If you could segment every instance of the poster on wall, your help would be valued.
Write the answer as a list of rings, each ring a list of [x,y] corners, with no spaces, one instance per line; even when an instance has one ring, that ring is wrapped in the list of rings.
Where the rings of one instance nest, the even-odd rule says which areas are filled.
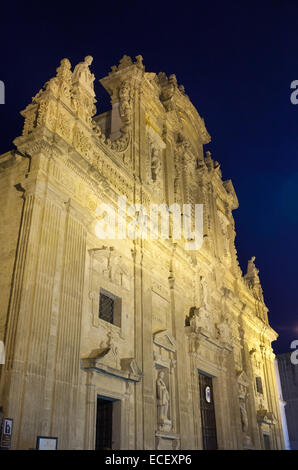
[[[10,448],[11,446],[12,431],[13,425],[13,420],[9,418],[4,418],[3,420],[1,438],[1,447],[4,448]]]
[[[36,445],[37,450],[57,450],[58,446],[58,439],[57,437],[41,436],[37,436],[37,447]]]

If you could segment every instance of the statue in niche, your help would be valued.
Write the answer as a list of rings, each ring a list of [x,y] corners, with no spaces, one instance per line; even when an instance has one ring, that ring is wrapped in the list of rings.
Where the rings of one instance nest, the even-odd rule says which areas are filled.
[[[130,122],[131,112],[131,98],[130,96],[131,90],[129,81],[124,81],[121,85],[119,91],[120,111],[120,115],[123,123],[122,132],[125,133],[128,131],[128,126]]]
[[[200,304],[201,306],[206,308],[208,302],[207,299],[208,295],[207,294],[207,285],[206,280],[202,277],[204,276],[200,276],[199,293],[200,300]]]
[[[239,385],[239,398],[240,408],[241,418],[242,430],[244,434],[247,434],[248,428],[248,416],[246,403],[247,397],[248,396],[247,389],[244,385],[240,384]]]
[[[244,400],[242,401],[241,399],[240,404],[241,419],[242,429],[245,434],[246,434],[248,430],[248,417],[246,408],[246,404]]]
[[[73,74],[73,80],[74,82],[78,81],[80,82],[84,85],[93,90],[93,83],[95,78],[94,74],[91,73],[89,67],[91,64],[93,60],[92,56],[86,56],[83,62],[78,63],[75,68]]]
[[[161,168],[161,163],[159,153],[157,149],[153,147],[151,151],[151,176],[153,181],[156,182],[158,179],[160,174]]]
[[[164,377],[165,375],[164,371],[160,371],[156,382],[157,388],[157,396],[158,418],[158,423],[161,428],[165,430],[167,429],[169,430],[171,426],[171,422],[168,417],[168,410],[170,401],[170,397],[169,392],[166,385],[164,381]]]

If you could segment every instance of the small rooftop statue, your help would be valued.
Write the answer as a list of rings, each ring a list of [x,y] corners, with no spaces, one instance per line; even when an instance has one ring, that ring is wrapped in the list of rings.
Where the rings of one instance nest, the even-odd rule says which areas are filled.
[[[93,60],[93,56],[86,56],[83,62],[78,63],[75,68],[73,74],[73,82],[79,82],[84,86],[87,88],[91,89],[93,92],[93,83],[95,78],[94,74],[91,73],[89,68]]]

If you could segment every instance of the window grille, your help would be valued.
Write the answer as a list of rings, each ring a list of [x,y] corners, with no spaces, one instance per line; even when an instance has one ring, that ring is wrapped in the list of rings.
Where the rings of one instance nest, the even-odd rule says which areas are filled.
[[[99,313],[99,318],[110,323],[113,323],[114,319],[114,299],[106,295],[101,292],[100,294]]]

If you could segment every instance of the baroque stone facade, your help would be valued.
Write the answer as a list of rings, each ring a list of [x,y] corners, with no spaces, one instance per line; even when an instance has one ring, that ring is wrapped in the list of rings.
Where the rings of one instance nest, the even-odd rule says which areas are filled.
[[[133,59],[125,55],[100,82],[111,96],[112,111],[97,115],[93,75],[90,70],[93,58],[88,56],[72,70],[68,59],[62,60],[55,77],[49,80],[21,114],[24,118],[23,134],[14,140],[16,149],[0,156],[1,225],[0,230],[0,338],[5,344],[5,364],[0,367],[0,402],[5,416],[13,419],[12,449],[35,448],[37,435],[58,437],[58,449],[120,448],[125,449],[192,449],[213,448],[226,449],[265,448],[280,449],[284,446],[274,372],[272,342],[278,336],[269,325],[257,268],[253,257],[248,263],[247,273],[243,276],[238,263],[234,240],[236,235],[232,211],[239,206],[231,180],[223,182],[219,163],[202,147],[211,140],[204,123],[175,76],[146,72],[141,55]],[[141,204],[147,208],[152,204],[203,204],[203,244],[200,250],[186,251],[183,240],[129,238],[100,240],[96,234],[97,208],[102,202],[117,207],[118,196],[125,196],[129,204]],[[109,416],[109,441],[102,442],[101,412]],[[208,423],[205,407],[209,406],[216,419]],[[212,428],[213,441],[208,441],[208,427]]]

